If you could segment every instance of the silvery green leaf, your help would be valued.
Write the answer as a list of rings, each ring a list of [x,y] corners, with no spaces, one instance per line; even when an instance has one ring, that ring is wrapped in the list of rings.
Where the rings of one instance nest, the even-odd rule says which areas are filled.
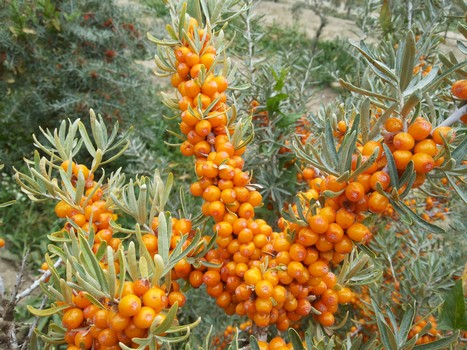
[[[362,95],[373,97],[375,97],[382,100],[392,101],[393,102],[397,101],[396,99],[390,96],[385,95],[378,93],[362,88],[356,86],[350,83],[346,82],[342,79],[339,79],[339,82],[342,87],[348,90],[359,94]]]
[[[422,98],[420,90],[416,90],[406,101],[401,110],[400,113],[403,118],[406,118],[416,105],[420,103],[421,98]]]
[[[407,34],[404,47],[403,56],[400,68],[399,77],[399,82],[400,90],[403,91],[406,89],[412,79],[413,75],[414,62],[415,54],[415,37],[412,31],[410,29]]]

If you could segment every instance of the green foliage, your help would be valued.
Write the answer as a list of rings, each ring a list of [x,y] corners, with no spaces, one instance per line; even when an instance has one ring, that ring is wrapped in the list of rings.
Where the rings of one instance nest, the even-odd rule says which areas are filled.
[[[465,301],[465,297],[463,291],[463,284],[462,280],[456,281],[456,283],[446,295],[446,299],[445,299],[440,317],[441,321],[440,328],[447,330],[467,330],[467,311]]]
[[[144,29],[136,21],[136,13],[107,1],[88,0],[79,2],[69,1],[54,2],[49,0],[34,1],[26,0],[3,1],[0,7],[0,17],[3,24],[0,30],[0,49],[1,55],[0,76],[0,112],[2,116],[0,127],[0,146],[3,151],[2,157],[8,168],[12,165],[18,165],[23,155],[30,153],[31,133],[38,133],[39,124],[42,128],[55,127],[59,121],[72,115],[78,116],[87,115],[89,108],[96,108],[106,119],[119,120],[125,128],[138,121],[147,126],[154,115],[162,113],[161,107],[154,98],[154,88],[143,67],[134,62],[149,58],[144,39]],[[143,135],[149,140],[152,136],[147,135],[152,126]]]
[[[359,60],[351,53],[350,48],[351,47],[347,40],[339,39],[331,41],[319,41],[317,45],[318,51],[314,58],[315,64],[319,68],[314,75],[316,80],[321,84],[327,85],[338,80],[339,77],[354,76],[359,74]]]

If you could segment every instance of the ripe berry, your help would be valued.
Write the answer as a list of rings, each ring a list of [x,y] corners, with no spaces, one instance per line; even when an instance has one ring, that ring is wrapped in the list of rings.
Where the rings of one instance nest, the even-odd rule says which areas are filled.
[[[457,80],[452,86],[451,91],[454,96],[458,98],[463,100],[467,100],[467,80]]]

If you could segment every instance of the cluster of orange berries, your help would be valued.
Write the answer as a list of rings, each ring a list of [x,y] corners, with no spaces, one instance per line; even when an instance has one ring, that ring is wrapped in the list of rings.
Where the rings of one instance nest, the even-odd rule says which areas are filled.
[[[67,350],[94,349],[108,350],[121,349],[119,342],[136,349],[139,345],[131,341],[135,338],[143,338],[148,336],[148,330],[155,320],[161,322],[166,318],[165,310],[177,302],[180,307],[186,302],[185,296],[180,291],[177,283],[172,283],[170,291],[163,287],[151,286],[147,279],[140,279],[133,282],[128,281],[124,282],[123,291],[120,299],[110,300],[100,300],[104,308],[102,309],[91,303],[84,291],[73,294],[73,306],[65,310],[62,319],[62,326],[66,328],[65,341],[68,345]]]
[[[214,346],[216,350],[222,350],[227,348],[230,343],[231,345],[232,339],[233,341],[234,334],[237,330],[237,327],[234,327],[230,325],[229,324],[221,335],[219,335],[215,336],[212,341],[212,345]]]
[[[171,224],[172,229],[170,245],[171,252],[175,248],[182,238],[183,235],[188,235],[188,239],[184,242],[183,249],[184,249],[190,244],[194,231],[192,231],[192,224],[190,220],[184,218],[178,219],[172,216],[171,220],[172,226]],[[158,235],[159,221],[158,216],[152,219],[151,228],[152,232],[143,234],[142,239],[143,243],[152,257],[158,253]]]
[[[101,242],[104,241],[116,251],[121,243],[120,239],[113,236],[113,230],[110,224],[111,220],[115,221],[117,217],[109,207],[103,195],[103,191],[93,179],[95,177],[86,166],[72,162],[72,185],[75,186],[80,172],[82,173],[85,179],[85,192],[78,205],[73,206],[62,200],[57,203],[55,207],[55,214],[60,218],[69,218],[79,227],[88,234],[92,229],[95,234],[93,250],[96,252]],[[65,161],[61,165],[64,171],[68,171],[69,165],[69,161]],[[64,227],[68,232],[72,226],[67,222]]]
[[[355,214],[358,222],[364,218],[363,214],[368,210],[374,213],[379,214],[386,212],[390,207],[388,198],[376,190],[380,185],[382,190],[388,192],[392,189],[387,163],[387,158],[383,151],[383,142],[388,146],[394,159],[395,165],[400,175],[405,171],[410,161],[413,161],[416,178],[411,188],[416,188],[422,185],[426,178],[426,174],[443,163],[442,148],[443,142],[442,137],[446,138],[448,142],[453,140],[455,136],[454,132],[450,127],[442,126],[435,129],[431,136],[432,126],[430,122],[420,117],[415,120],[408,128],[407,132],[403,132],[403,125],[401,120],[391,116],[385,123],[384,139],[380,141],[371,140],[362,145],[358,145],[358,153],[352,155],[352,170],[356,170],[359,156],[364,164],[373,153],[377,152],[377,159],[351,182],[337,182],[335,176],[329,176],[325,178],[318,177],[308,181],[311,188],[318,192],[312,195],[316,199],[327,190],[337,193],[335,197],[326,199],[326,206],[332,207],[337,211],[343,208],[347,211]],[[301,177],[308,179],[313,175],[313,169],[305,168]],[[368,239],[371,233],[366,233]]]
[[[257,100],[253,100],[250,104],[250,112],[253,118],[253,120],[259,127],[263,127],[268,125],[269,123],[269,116],[268,111],[264,109],[260,109],[260,104]]]
[[[454,140],[455,134],[451,127],[445,126],[440,126],[432,131],[432,124],[426,119],[419,117],[408,127],[407,131],[403,131],[403,126],[401,120],[397,118],[391,117],[386,121],[385,126],[386,133],[384,134],[385,142],[389,147],[395,162],[396,167],[401,173],[405,170],[410,161],[413,161],[414,169],[417,174],[417,178],[412,187],[416,188],[424,183],[426,175],[436,167],[441,166],[444,161],[440,147],[444,145],[443,136],[449,144]]]
[[[132,342],[132,338],[142,338],[147,337],[149,328],[157,316],[161,323],[165,316],[165,310],[177,303],[180,308],[186,303],[186,297],[181,291],[177,282],[173,282],[168,290],[165,286],[151,286],[147,279],[140,279],[133,282],[125,280],[121,299],[107,300],[99,300],[105,308],[101,309],[86,297],[86,293],[74,291],[73,304],[65,310],[62,319],[62,325],[66,329],[65,340],[70,350],[85,349],[100,349],[105,350],[120,349],[119,342],[132,347],[139,347],[136,343]],[[93,179],[93,175],[86,166],[72,163],[72,175],[71,182],[75,187],[80,171],[85,179],[85,192],[78,206],[72,206],[64,201],[60,201],[55,208],[56,215],[61,218],[69,218],[87,234],[92,230],[96,233],[94,242],[93,251],[97,251],[101,242],[104,241],[116,251],[121,243],[121,239],[113,237],[113,231],[109,220],[116,220],[117,216],[108,206],[102,190]],[[172,232],[170,246],[172,251],[185,234],[193,234],[190,220],[172,218]],[[144,234],[141,239],[152,258],[158,251],[158,219],[156,216],[150,225],[153,232]],[[172,276],[176,278],[187,278],[192,266],[183,258],[172,271]],[[60,164],[64,171],[68,171],[70,162],[66,161]],[[45,262],[40,269],[44,271],[50,269]],[[66,223],[64,229],[69,231],[71,227],[70,223]],[[119,262],[114,262],[117,274],[119,271]],[[105,269],[106,265],[105,261],[100,261],[100,266]],[[189,237],[186,242],[187,246],[191,241]]]
[[[428,318],[428,320],[431,324],[432,328],[428,332],[428,333],[423,336],[418,338],[416,342],[417,345],[430,343],[437,340],[441,333],[437,328],[437,323],[435,318],[432,314]],[[410,339],[416,336],[426,326],[427,322],[425,319],[418,315],[416,315],[414,322],[415,322],[408,335],[409,340]]]
[[[286,342],[282,337],[278,336],[273,338],[269,341],[258,341],[259,349],[262,350],[284,350],[293,349],[293,347],[291,342],[287,343]]]
[[[227,326],[225,330],[221,336],[216,336],[213,341],[213,345],[215,346],[217,350],[221,350],[226,349],[231,342],[234,336],[234,333],[239,330],[248,334],[252,334],[252,324],[251,319],[239,325],[239,327]],[[268,341],[258,341],[258,343],[260,350],[285,350],[292,349],[292,343],[287,343],[281,336],[277,336]],[[239,338],[249,338],[244,336],[239,335]]]
[[[350,252],[353,246],[352,239],[361,241],[366,232],[353,224],[353,214],[338,215],[350,228],[351,239],[344,237],[344,231],[336,228],[334,222],[337,214],[332,208],[322,209],[321,215],[310,215],[310,226],[290,228],[290,224],[282,220],[279,226],[284,232],[276,232],[263,220],[255,218],[255,210],[262,202],[262,197],[251,185],[250,174],[243,170],[244,161],[241,157],[246,147],[235,149],[229,138],[232,129],[228,122],[226,113],[228,109],[224,92],[228,85],[224,77],[215,75],[214,70],[187,44],[174,49],[176,72],[171,80],[182,96],[178,104],[182,111],[180,129],[187,139],[181,146],[181,152],[187,156],[196,155],[195,171],[199,179],[190,186],[191,193],[204,199],[202,213],[213,218],[217,247],[206,254],[205,259],[210,265],[191,270],[188,280],[195,289],[205,283],[208,294],[216,299],[216,303],[229,314],[247,315],[260,328],[274,323],[279,330],[287,330],[291,324],[310,314],[314,305],[320,312],[319,322],[330,327],[335,321],[333,314],[337,311],[338,303],[348,303],[352,294],[346,287],[334,292],[336,277],[328,268],[334,254],[331,250],[336,246],[336,261],[341,262],[344,255]],[[207,84],[198,79],[199,71],[204,69],[195,65],[204,65],[209,81],[215,83],[222,80],[225,84]],[[219,98],[218,94],[224,94],[212,108],[207,110],[209,103],[201,103]],[[190,31],[199,30],[193,19],[190,23]],[[209,49],[209,54],[215,55],[215,49]],[[296,237],[292,238],[291,231],[296,231]],[[329,230],[329,241],[324,237]],[[216,85],[218,89],[207,89]],[[206,51],[200,52],[202,58]],[[211,47],[205,43],[204,48]]]
[[[413,68],[413,74],[415,75],[419,73],[423,74],[422,75],[422,76],[426,76],[429,72],[430,73],[433,67],[432,65],[428,63],[425,56],[421,56],[419,59],[419,63]]]

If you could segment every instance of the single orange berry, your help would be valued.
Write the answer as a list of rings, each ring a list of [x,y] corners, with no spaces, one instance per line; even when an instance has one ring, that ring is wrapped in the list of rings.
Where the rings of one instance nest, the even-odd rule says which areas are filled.
[[[432,124],[428,121],[425,119],[420,117],[415,120],[408,128],[408,132],[416,141],[420,141],[427,138],[430,134],[432,129]]]
[[[443,136],[444,138],[448,144],[454,141],[455,137],[455,132],[451,127],[445,126],[439,126],[434,130],[432,135],[433,139],[437,144],[442,145],[444,144],[443,140]]]
[[[403,127],[402,121],[399,119],[395,117],[391,117],[387,119],[384,125],[385,129],[389,132],[399,132]]]
[[[345,190],[345,194],[348,200],[352,202],[357,202],[362,199],[365,194],[365,189],[363,185],[361,183],[357,182],[352,182],[347,186]]]
[[[396,149],[401,150],[409,151],[413,148],[415,144],[415,140],[414,137],[410,134],[405,132],[401,132],[397,134],[396,134],[393,139],[393,144]]]
[[[467,100],[467,80],[457,80],[452,86],[451,91],[454,96],[458,98],[463,100]]]
[[[62,324],[65,328],[70,329],[74,329],[79,328],[83,321],[84,321],[84,317],[83,312],[80,308],[75,307],[75,308],[68,309],[64,314],[62,318]]]
[[[412,160],[414,163],[414,169],[417,173],[421,173],[424,174],[429,172],[434,168],[435,164],[434,159],[429,155],[425,153],[419,152],[420,153],[415,153],[412,158]]]
[[[118,307],[119,313],[124,316],[129,317],[136,315],[141,308],[141,300],[138,296],[131,294],[123,297],[120,301]]]

